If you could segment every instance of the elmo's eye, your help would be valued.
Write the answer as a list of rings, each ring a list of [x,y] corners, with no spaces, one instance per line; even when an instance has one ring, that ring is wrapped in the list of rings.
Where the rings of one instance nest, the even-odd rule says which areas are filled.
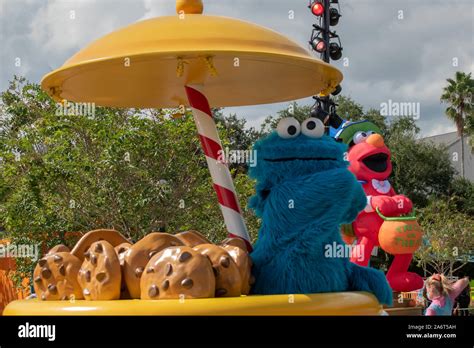
[[[315,138],[319,138],[323,136],[324,134],[325,128],[323,123],[320,119],[311,117],[311,118],[306,119],[302,124],[302,133],[307,136],[310,137]]]
[[[289,118],[284,118],[279,121],[277,128],[277,132],[280,137],[283,138],[287,139],[296,137],[300,134],[301,128],[300,124],[296,119],[292,117],[287,117]]]
[[[358,144],[366,140],[369,135],[372,134],[371,132],[370,132],[359,131],[354,134],[353,139],[354,144]],[[367,133],[371,133],[369,134]]]

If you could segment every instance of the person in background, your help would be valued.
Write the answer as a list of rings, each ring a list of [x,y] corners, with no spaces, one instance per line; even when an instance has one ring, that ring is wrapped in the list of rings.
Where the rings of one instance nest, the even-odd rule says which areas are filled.
[[[434,274],[426,280],[426,290],[428,299],[432,301],[425,313],[426,316],[451,316],[454,304],[454,301],[459,294],[465,289],[469,282],[467,277],[460,279],[452,284],[443,274]]]
[[[425,284],[422,289],[418,290],[417,294],[416,305],[423,307],[423,313],[424,313],[426,309],[431,303],[431,301],[427,298],[426,287],[426,283],[423,284]]]
[[[469,283],[467,285],[455,300],[454,308],[453,313],[454,316],[470,316],[469,311],[468,306],[469,308],[471,298],[470,297],[470,293],[471,289]]]

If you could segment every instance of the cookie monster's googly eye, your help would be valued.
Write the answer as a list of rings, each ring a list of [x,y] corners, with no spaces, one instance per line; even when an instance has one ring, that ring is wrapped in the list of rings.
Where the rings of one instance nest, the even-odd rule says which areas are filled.
[[[365,132],[363,131],[359,131],[354,134],[353,139],[354,144],[358,144],[363,142],[367,139],[370,134],[374,134],[373,133],[372,131]]]
[[[303,134],[309,137],[315,138],[319,138],[323,136],[325,131],[325,128],[323,123],[320,119],[311,117],[307,119],[303,122],[301,126]]]
[[[279,121],[277,128],[277,132],[280,137],[286,139],[294,138],[298,136],[301,132],[301,128],[300,124],[296,119],[292,117],[287,117],[289,118],[284,118]]]

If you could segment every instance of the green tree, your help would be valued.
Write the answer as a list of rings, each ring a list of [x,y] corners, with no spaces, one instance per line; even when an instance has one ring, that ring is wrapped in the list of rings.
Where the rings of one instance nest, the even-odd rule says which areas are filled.
[[[461,176],[465,178],[464,167],[464,136],[466,132],[466,126],[468,126],[468,131],[472,132],[472,122],[474,110],[473,105],[474,85],[474,81],[471,77],[471,73],[467,74],[459,71],[455,73],[455,79],[447,78],[448,85],[443,88],[443,93],[440,98],[441,102],[448,104],[445,112],[448,118],[454,122],[457,128],[457,132],[461,139]]]
[[[227,116],[223,115],[222,111],[218,110],[213,112],[217,124],[224,129],[225,129],[225,133],[228,139],[228,144],[232,149],[239,150],[247,150],[251,148],[253,144],[259,136],[259,133],[252,127],[247,127],[247,122],[244,118],[240,118],[235,114],[231,114]]]
[[[388,125],[387,125],[385,116],[381,115],[380,111],[376,109],[372,108],[369,108],[365,113],[363,119],[370,121],[376,125],[380,128],[382,132],[386,134],[388,131]]]
[[[238,118],[236,114],[232,114],[225,116],[220,109],[213,110],[213,115],[216,120],[217,128],[226,136],[222,141],[222,145],[225,151],[227,147],[231,151],[244,151],[252,149],[253,144],[259,137],[261,134],[252,127],[247,127],[247,121],[242,118]],[[232,163],[231,168],[235,169],[234,176],[239,173],[246,173],[248,169],[248,163]]]
[[[288,107],[277,112],[276,116],[269,115],[265,119],[261,125],[259,132],[255,134],[256,138],[259,138],[264,136],[275,130],[279,121],[283,118],[290,117],[295,117],[300,123],[309,117],[310,117],[311,107],[310,105],[300,105],[296,102],[288,104]]]
[[[390,179],[397,192],[407,195],[416,205],[422,207],[426,205],[431,197],[438,197],[448,194],[455,172],[449,160],[449,156],[446,147],[421,140],[417,136],[419,129],[412,118],[406,117],[402,117],[392,121],[387,129],[385,137],[386,143],[392,154],[392,163],[393,167],[392,174]]]
[[[379,110],[371,108],[365,111],[362,105],[354,101],[351,97],[340,95],[333,100],[337,103],[337,112],[339,116],[346,120],[355,121],[363,120],[367,120],[372,122],[376,125],[385,133],[387,126],[385,117],[380,114]]]
[[[356,121],[357,120],[364,119],[364,109],[362,105],[354,101],[350,96],[339,95],[334,98],[334,100],[337,105],[337,112],[339,116],[345,119]]]
[[[415,258],[427,273],[429,267],[431,268],[431,272],[442,273],[450,275],[459,270],[467,264],[470,254],[474,249],[474,219],[470,216],[461,212],[457,211],[456,207],[449,198],[434,200],[426,207],[419,211],[418,220],[424,232],[424,243],[415,254]]]
[[[134,241],[165,224],[167,232],[191,229],[198,229],[216,243],[226,237],[226,231],[205,159],[203,155],[192,116],[188,113],[178,119],[172,118],[173,110],[145,110],[117,109],[97,107],[92,115],[57,113],[57,105],[38,86],[16,77],[1,95],[0,116],[0,224],[15,244],[41,244],[47,249],[59,243],[74,244],[75,240],[67,240],[66,233],[75,231],[84,232],[97,228],[115,228]],[[245,207],[249,196],[254,193],[253,183],[245,174],[239,173],[236,167],[231,166],[241,204]],[[255,239],[257,222],[252,212],[244,208],[244,216],[247,220],[251,236]],[[18,259],[20,275],[31,272],[32,263],[27,259]],[[219,132],[224,143],[231,141],[226,128],[219,126]]]
[[[450,185],[447,195],[449,198],[450,204],[454,207],[456,211],[461,212],[469,216],[474,217],[474,183],[466,179],[458,177],[453,180]],[[474,233],[474,226],[473,231]]]

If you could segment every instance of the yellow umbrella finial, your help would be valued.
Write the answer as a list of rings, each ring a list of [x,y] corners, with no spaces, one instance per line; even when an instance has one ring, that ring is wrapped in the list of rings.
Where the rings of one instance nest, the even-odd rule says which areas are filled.
[[[202,14],[203,10],[203,5],[202,0],[176,0],[176,10],[177,14]]]

